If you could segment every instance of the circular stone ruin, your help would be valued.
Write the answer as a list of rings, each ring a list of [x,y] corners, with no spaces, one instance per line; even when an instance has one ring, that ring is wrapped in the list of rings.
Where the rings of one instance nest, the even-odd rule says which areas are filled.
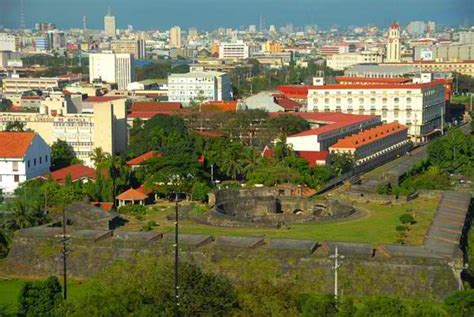
[[[280,226],[286,224],[304,222],[314,222],[332,219],[343,219],[351,216],[355,214],[356,210],[351,206],[343,204],[336,200],[330,200],[316,201],[305,198],[300,195],[295,195],[295,191],[271,187],[257,187],[253,188],[220,190],[214,193],[215,197],[214,209],[199,221],[213,225],[238,227],[245,226]]]

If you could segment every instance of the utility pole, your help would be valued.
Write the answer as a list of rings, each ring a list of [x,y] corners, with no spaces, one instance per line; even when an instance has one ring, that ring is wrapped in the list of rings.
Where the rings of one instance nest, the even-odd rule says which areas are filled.
[[[334,295],[336,302],[338,298],[338,268],[341,266],[338,260],[341,259],[341,260],[345,258],[343,257],[345,256],[338,254],[338,248],[336,245],[334,255],[330,255],[330,259],[334,259],[334,264],[332,268],[334,271]]]
[[[179,250],[178,229],[178,222],[179,218],[178,211],[179,208],[178,203],[178,192],[176,192],[175,195],[175,242],[174,246],[175,250],[175,282],[174,280],[175,286],[175,316],[178,317],[180,316],[179,309],[179,275],[178,277],[179,272],[178,268],[179,260],[179,256],[178,254]]]
[[[62,233],[61,235],[57,235],[55,236],[61,238],[60,242],[63,244],[62,254],[63,260],[63,297],[65,301],[67,298],[67,260],[68,252],[67,243],[71,235],[67,235],[66,232],[67,220],[65,214],[65,209],[63,206],[62,211]]]

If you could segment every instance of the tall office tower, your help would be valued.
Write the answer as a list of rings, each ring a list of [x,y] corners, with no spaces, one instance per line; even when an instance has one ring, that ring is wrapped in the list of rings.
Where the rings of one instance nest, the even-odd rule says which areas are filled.
[[[14,52],[17,51],[16,39],[15,35],[11,34],[4,33],[0,33],[0,51],[10,51]]]
[[[172,48],[180,48],[181,46],[181,29],[179,26],[175,26],[171,28],[169,32],[169,46]]]
[[[194,41],[198,39],[199,37],[199,35],[197,29],[195,27],[191,27],[190,29],[189,27],[188,34],[188,41]]]
[[[106,16],[104,16],[104,32],[106,37],[115,37],[116,35],[116,20],[115,16],[113,16],[112,17],[110,8],[109,6],[108,12]]]
[[[92,83],[96,80],[103,81],[109,83],[114,83],[118,85],[118,89],[122,90],[127,88],[128,84],[132,83],[133,75],[133,70],[132,66],[133,62],[133,56],[130,54],[115,54],[111,52],[104,52],[100,53],[91,53],[89,56],[89,72],[90,82]]]
[[[400,36],[400,27],[397,22],[393,22],[390,26],[387,39],[386,48],[386,62],[396,63],[401,61],[401,57]]]

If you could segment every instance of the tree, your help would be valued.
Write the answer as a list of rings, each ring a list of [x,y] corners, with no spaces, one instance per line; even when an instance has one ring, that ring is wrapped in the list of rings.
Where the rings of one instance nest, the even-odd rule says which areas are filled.
[[[408,311],[406,306],[404,306],[400,299],[392,297],[382,296],[375,296],[367,299],[363,302],[363,306],[356,312],[355,316],[389,317],[396,317],[408,315],[407,314]]]
[[[276,117],[271,118],[267,121],[267,125],[270,130],[274,131],[274,135],[282,134],[286,136],[298,133],[310,129],[310,126],[308,122],[302,118],[292,115],[281,115]]]
[[[26,124],[24,122],[16,121],[11,121],[7,123],[5,127],[5,131],[12,132],[24,132]]]
[[[193,200],[201,201],[203,202],[207,200],[207,198],[208,194],[211,189],[206,183],[200,182],[195,182],[192,187],[191,191],[191,195]]]
[[[51,157],[52,169],[57,170],[69,166],[75,157],[76,157],[73,148],[66,141],[58,140],[52,144],[51,149]]]
[[[6,229],[8,228],[0,227],[0,258],[7,254],[8,252],[11,240],[11,237],[9,232],[10,231]],[[0,315],[1,317],[1,313]]]
[[[105,153],[101,147],[97,147],[99,148],[94,148],[90,158],[91,158],[91,161],[94,162],[95,167],[97,168],[97,166],[98,166],[105,161],[110,158],[110,154],[106,152]]]
[[[30,282],[26,282],[20,292],[19,299],[19,308],[18,315],[27,317],[42,316],[54,316],[54,312],[62,302],[61,291],[62,293],[62,288],[57,278],[58,277],[50,277],[44,281]]]
[[[226,153],[223,153],[221,165],[220,167],[224,172],[227,176],[231,177],[231,179],[236,180],[238,176],[242,175],[244,171],[244,164],[242,154],[242,149],[240,145],[236,144],[227,149]]]
[[[331,153],[330,158],[331,162],[331,166],[334,170],[335,174],[339,176],[353,169],[355,162],[355,158],[352,154],[348,153]]]
[[[304,294],[299,298],[298,309],[301,317],[319,316],[323,316],[327,317],[336,316],[337,312],[336,301],[333,295],[329,295],[317,296],[308,294]]]
[[[174,269],[170,261],[164,259],[148,258],[142,258],[133,263],[127,262],[118,262],[92,279],[86,286],[87,290],[73,305],[74,311],[71,316],[145,316],[172,316],[174,312]],[[180,281],[180,316],[223,316],[230,315],[237,307],[237,295],[231,283],[225,278],[219,275],[202,271],[198,266],[187,263],[181,263],[179,267]]]

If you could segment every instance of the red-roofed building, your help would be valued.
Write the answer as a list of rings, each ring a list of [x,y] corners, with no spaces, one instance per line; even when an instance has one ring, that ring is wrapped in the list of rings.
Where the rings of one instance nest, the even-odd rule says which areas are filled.
[[[211,138],[220,138],[225,136],[226,135],[222,132],[218,131],[209,131],[205,130],[201,131],[202,130],[196,130],[195,132],[200,135],[204,137]]]
[[[133,169],[135,169],[139,167],[146,161],[153,158],[157,158],[162,156],[162,154],[156,151],[150,151],[143,154],[128,161],[127,160],[127,165],[128,165]]]
[[[139,188],[135,189],[131,188],[117,196],[118,203],[119,207],[127,205],[136,205],[134,204],[145,205],[153,201],[154,197],[152,189],[147,188],[142,184]]]
[[[51,159],[51,149],[41,137],[40,135],[33,132],[0,132],[0,192],[11,194],[23,182],[43,174],[49,171]]]
[[[97,207],[107,212],[111,212],[114,206],[114,203],[110,202],[90,202],[90,205]]]
[[[308,162],[308,166],[312,167],[317,166],[324,166],[329,164],[329,152],[327,151],[298,151],[297,154]]]
[[[96,170],[87,166],[80,164],[75,164],[40,176],[40,178],[46,179],[50,179],[60,184],[65,184],[66,180],[67,180],[68,176],[72,182],[80,182],[85,183],[91,181],[95,181],[96,177]]]
[[[182,112],[183,110],[182,104],[179,102],[134,102],[128,114],[128,122],[129,126],[133,126],[133,119],[140,119],[144,121],[148,120],[159,114],[170,115],[176,115]]]
[[[373,127],[381,123],[380,117],[367,115],[350,115],[342,113],[334,113],[297,112],[291,114],[302,118],[308,121],[313,128],[287,137],[287,144],[290,144],[295,151],[305,151],[314,152],[327,151],[332,144],[336,143],[339,139],[352,134],[357,133],[365,129]],[[278,115],[273,113],[270,115]]]
[[[330,153],[348,153],[354,156],[356,160],[356,165],[360,166],[370,164],[373,166],[396,156],[405,154],[409,148],[410,144],[407,133],[407,127],[397,122],[384,124],[341,139],[329,148]]]
[[[264,158],[271,158],[273,157],[274,153],[271,147],[267,146],[266,145],[261,154],[261,156]]]

